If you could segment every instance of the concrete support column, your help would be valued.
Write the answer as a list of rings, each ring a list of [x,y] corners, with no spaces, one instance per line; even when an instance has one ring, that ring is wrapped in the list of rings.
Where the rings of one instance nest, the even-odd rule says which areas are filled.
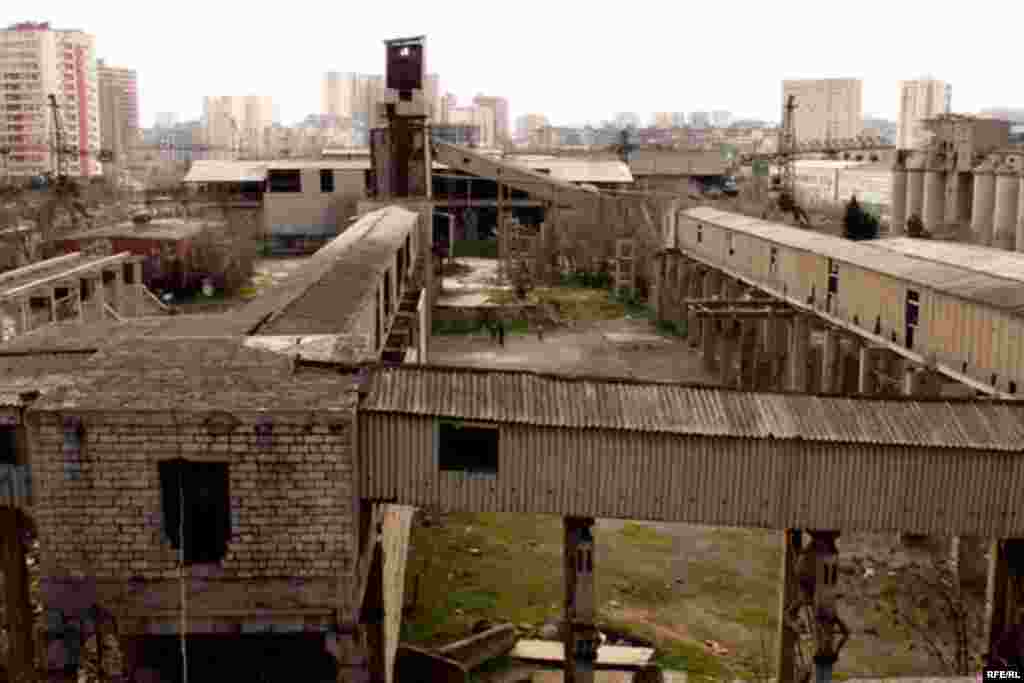
[[[721,338],[721,350],[719,366],[719,379],[722,386],[726,388],[736,388],[736,365],[737,353],[740,343],[740,327],[737,320],[724,320]]]
[[[106,307],[106,298],[102,272],[94,280],[93,278],[91,287],[94,286],[95,290],[92,294],[95,298],[98,310],[99,320],[105,320],[107,316]]]
[[[993,237],[994,208],[996,191],[994,169],[986,162],[975,169],[971,221],[971,231],[973,240],[978,244],[985,246],[991,246]]]
[[[1016,251],[1024,252],[1024,175],[1019,177],[1018,186],[1018,212],[1016,225],[1015,246]]]
[[[905,230],[907,211],[907,188],[908,176],[906,168],[902,162],[898,162],[892,167],[891,184],[891,213],[890,234],[902,234]]]
[[[993,245],[1002,249],[1013,250],[1016,245],[1016,229],[1018,214],[1019,180],[1016,170],[1011,167],[1004,167],[997,172],[993,224],[994,238]]]
[[[691,347],[695,348],[701,344],[701,325],[696,317],[692,308],[688,306],[684,305],[686,320],[686,331],[688,340]],[[695,266],[691,272],[685,299],[695,299],[700,298],[704,285],[704,280],[707,276],[707,271],[699,267]]]
[[[796,649],[798,633],[791,628],[787,614],[798,598],[799,594],[798,577],[796,569],[797,561],[802,548],[802,532],[797,529],[786,529],[783,535],[783,550],[781,563],[780,590],[776,662],[777,678],[778,683],[796,683]]]
[[[924,203],[924,177],[925,173],[923,168],[908,168],[907,187],[906,214],[908,219],[912,215],[922,216]],[[906,233],[906,223],[900,228],[899,233]]]
[[[56,323],[58,316],[57,312],[56,295],[56,288],[52,287],[49,290],[50,314],[50,319],[51,323]]]
[[[124,288],[123,267],[119,264],[114,271],[113,294],[114,298],[113,303],[113,308],[117,311],[119,315],[124,315],[125,308],[124,295]]]
[[[650,299],[653,305],[656,321],[662,321],[666,319],[665,302],[666,298],[667,282],[668,256],[663,251],[654,255],[654,265],[655,275],[652,290],[650,294]]]
[[[870,396],[875,394],[877,390],[877,382],[875,376],[877,353],[877,349],[864,345],[859,349],[858,382],[857,392],[862,396]]]
[[[824,332],[822,351],[821,384],[820,391],[825,394],[831,394],[838,393],[841,382],[839,380],[841,362],[840,349],[840,333],[836,330],[826,328]]]
[[[904,369],[903,378],[903,394],[907,396],[926,397],[933,397],[937,395],[937,383],[932,375],[927,369],[909,366]]]
[[[767,336],[768,344],[771,348],[771,356],[772,389],[781,391],[785,389],[787,385],[786,371],[788,358],[790,354],[789,343],[790,337],[790,321],[783,317],[779,316],[770,320],[770,330]]]
[[[708,317],[703,317],[701,325],[702,359],[705,370],[709,372],[714,372],[717,367],[716,356],[716,348],[720,334],[718,327],[719,321]]]
[[[76,278],[73,284],[75,295],[75,299],[77,307],[77,319],[79,323],[85,322],[84,321],[83,290],[85,283],[81,278]]]
[[[807,364],[810,338],[809,320],[806,316],[798,314],[792,317],[790,328],[789,351],[787,360],[788,370],[788,390],[796,392],[807,392]]]
[[[369,679],[370,683],[383,683],[386,679],[386,652],[384,594],[384,555],[382,543],[377,539],[372,557],[368,583],[359,615],[359,627],[364,637]]]
[[[142,309],[142,300],[143,294],[142,290],[143,284],[143,272],[141,259],[137,259],[132,262],[133,280],[134,290],[135,314],[137,317]],[[429,283],[429,275],[428,280]]]
[[[565,679],[567,683],[593,683],[597,650],[600,643],[596,623],[596,592],[594,578],[594,540],[592,532],[594,518],[564,517],[564,569],[565,591],[564,629],[563,638],[565,669]]]
[[[19,300],[20,318],[21,326],[19,332],[20,334],[24,334],[32,330],[31,309],[30,301],[26,296],[26,298]]]
[[[1017,638],[1023,628],[1018,616],[1024,595],[1020,595],[1021,589],[1021,578],[1024,574],[1024,539],[1006,539],[993,542],[990,547],[989,567],[986,594],[986,642],[990,665],[1000,666],[1000,658],[1005,659],[1014,655],[1019,656]]]
[[[945,173],[943,169],[932,167],[925,172],[925,176],[923,192],[923,214],[922,219],[926,230],[933,233],[940,231],[944,225],[945,193]]]
[[[740,376],[738,385],[740,389],[750,391],[758,391],[759,383],[759,369],[762,359],[761,346],[762,348],[761,334],[763,326],[760,320],[750,320],[743,323],[740,344]]]
[[[3,506],[0,510],[0,570],[3,574],[3,580],[7,637],[7,670],[9,681],[35,681],[35,657],[33,633],[33,615],[29,597],[29,579],[26,562],[26,550],[23,537],[27,524],[22,512],[16,508]]]

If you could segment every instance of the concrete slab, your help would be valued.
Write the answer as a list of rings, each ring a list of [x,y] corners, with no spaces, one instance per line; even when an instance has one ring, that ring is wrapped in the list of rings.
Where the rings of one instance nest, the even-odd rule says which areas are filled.
[[[606,332],[602,335],[608,342],[617,346],[629,349],[646,349],[663,347],[672,343],[670,340],[655,334]]]
[[[598,648],[597,657],[597,666],[618,666],[634,668],[639,668],[649,663],[654,654],[654,649],[634,647],[604,645]],[[532,661],[563,662],[563,644],[558,641],[534,640],[519,640],[510,654],[510,657]]]

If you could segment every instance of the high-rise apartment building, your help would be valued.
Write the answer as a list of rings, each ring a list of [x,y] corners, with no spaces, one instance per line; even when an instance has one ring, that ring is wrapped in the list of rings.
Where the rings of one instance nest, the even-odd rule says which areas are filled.
[[[793,114],[794,132],[797,141],[842,139],[862,135],[863,124],[862,101],[862,82],[858,79],[821,79],[817,80],[783,80],[782,95],[783,110],[790,95],[795,96],[796,107]]]
[[[503,97],[477,95],[474,99],[474,104],[478,107],[485,107],[493,112],[494,119],[493,128],[496,141],[507,141],[511,139],[511,134],[509,116],[509,104],[507,99]]]
[[[495,124],[496,119],[494,110],[489,107],[475,105],[468,107],[457,107],[450,110],[448,124],[454,126],[462,126],[476,128],[478,132],[476,139],[479,145],[486,148],[494,148],[497,142]]]
[[[897,127],[896,146],[900,149],[918,149],[926,145],[932,134],[921,124],[924,120],[943,113],[951,113],[951,86],[945,82],[928,77],[915,80],[899,81],[900,96],[899,115]]]
[[[0,32],[0,145],[11,149],[7,159],[7,171],[14,176],[36,175],[56,169],[56,141],[49,95],[55,96],[64,135],[66,170],[72,176],[92,176],[100,172],[98,158],[101,145],[99,92],[94,37],[81,31],[52,29],[48,23],[26,23],[10,25]]]
[[[123,123],[125,143],[134,144],[139,132],[139,108],[136,70],[132,69],[110,66],[101,59],[97,64],[97,69],[100,87],[109,82],[119,93],[119,111],[116,117]],[[101,116],[106,117],[108,113],[101,111]]]
[[[264,154],[266,137],[263,131],[272,125],[274,112],[272,100],[269,96],[225,96],[221,97],[206,97],[204,103],[204,123],[206,143],[222,153],[221,157],[231,158],[237,155],[249,157],[258,157]]]
[[[329,72],[325,77],[322,90],[322,114],[339,119],[358,119],[363,126],[368,123],[371,127],[376,124],[377,106],[381,99],[385,85],[383,76],[352,73]]]

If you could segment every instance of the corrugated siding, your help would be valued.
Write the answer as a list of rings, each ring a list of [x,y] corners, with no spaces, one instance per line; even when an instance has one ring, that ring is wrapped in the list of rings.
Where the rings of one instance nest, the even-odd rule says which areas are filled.
[[[1016,452],[1024,452],[1024,406],[1016,402],[969,402],[880,400],[743,392],[696,386],[558,377],[536,373],[418,366],[385,368],[375,370],[369,392],[360,407],[360,412],[387,412],[556,427],[589,428],[811,442],[901,445]]]
[[[450,510],[593,516],[771,528],[837,528],[847,531],[902,531],[943,535],[978,535],[1008,537],[1024,534],[1024,459],[1012,454],[867,445],[844,446],[784,440],[717,438],[602,429],[562,429],[502,423],[498,476],[487,480],[438,470],[434,442],[434,420],[428,416],[360,413],[361,495],[368,498]]]

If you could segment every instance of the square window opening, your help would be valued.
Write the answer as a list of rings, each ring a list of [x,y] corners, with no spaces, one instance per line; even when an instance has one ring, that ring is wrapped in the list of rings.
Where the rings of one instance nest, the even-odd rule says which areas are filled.
[[[302,189],[301,176],[301,171],[298,169],[289,169],[285,170],[270,170],[267,177],[268,189],[271,193],[301,193]]]
[[[177,459],[159,463],[159,472],[164,530],[173,548],[183,552],[185,565],[217,563],[224,558],[230,538],[231,524],[228,463],[191,462]]]
[[[498,426],[475,423],[464,423],[449,421],[439,421],[438,426],[438,457],[440,471],[461,472],[472,474],[498,475],[500,432]]]
[[[335,190],[335,184],[334,171],[331,169],[320,169],[320,188],[322,193],[333,193]]]

